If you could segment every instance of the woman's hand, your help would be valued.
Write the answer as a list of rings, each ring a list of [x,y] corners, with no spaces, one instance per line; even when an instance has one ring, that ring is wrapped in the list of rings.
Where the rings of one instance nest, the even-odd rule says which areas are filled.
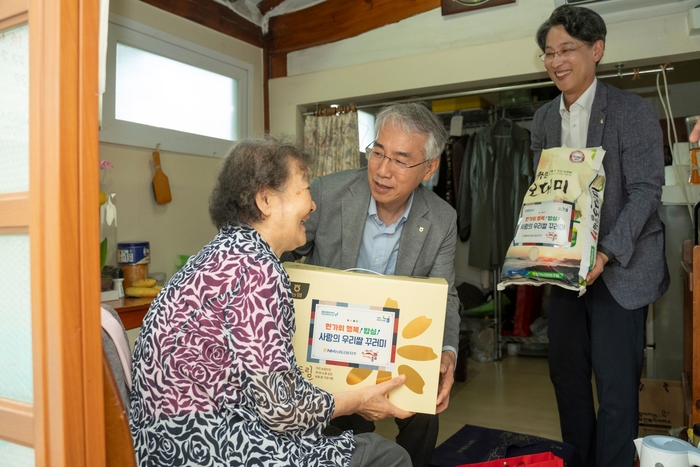
[[[372,386],[362,388],[352,391],[342,392],[333,394],[335,402],[335,410],[331,418],[357,413],[367,420],[372,421],[383,419],[388,417],[407,418],[415,414],[394,406],[389,400],[388,395],[390,391],[402,385],[405,381],[405,376],[401,375],[383,383]]]

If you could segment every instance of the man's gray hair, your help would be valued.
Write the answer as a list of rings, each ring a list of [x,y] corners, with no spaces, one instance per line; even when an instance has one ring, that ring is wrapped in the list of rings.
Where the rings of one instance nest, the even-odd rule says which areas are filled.
[[[438,158],[444,150],[447,139],[447,134],[443,124],[439,117],[433,113],[428,105],[422,102],[397,103],[383,108],[375,117],[375,135],[388,123],[406,134],[419,134],[427,136],[423,152],[426,160]]]

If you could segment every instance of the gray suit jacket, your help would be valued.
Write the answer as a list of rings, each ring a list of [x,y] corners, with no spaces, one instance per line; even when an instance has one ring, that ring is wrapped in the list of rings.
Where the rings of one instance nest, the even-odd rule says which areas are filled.
[[[311,184],[311,195],[318,207],[306,224],[307,244],[295,251],[296,255],[307,255],[306,263],[345,270],[356,267],[371,195],[366,168],[347,170],[314,179]],[[450,205],[420,185],[414,192],[412,208],[403,227],[398,254],[395,275],[445,278],[448,284],[448,294],[443,345],[458,348],[459,328],[459,301],[454,284],[454,263],[457,233],[456,212]]]
[[[657,116],[651,106],[639,96],[598,81],[590,118],[586,147],[602,146],[606,151],[603,163],[607,178],[601,215],[599,244],[613,253],[616,261],[605,266],[602,278],[616,301],[625,309],[635,309],[649,304],[661,296],[668,288],[669,276],[664,253],[664,227],[657,213],[664,179],[664,161],[661,130]],[[531,138],[536,169],[542,149],[561,146],[561,117],[559,113],[561,95],[539,109],[534,116]]]

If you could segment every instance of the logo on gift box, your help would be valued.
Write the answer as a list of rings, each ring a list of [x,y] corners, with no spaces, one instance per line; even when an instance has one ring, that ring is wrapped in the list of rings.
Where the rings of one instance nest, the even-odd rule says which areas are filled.
[[[308,294],[310,284],[306,283],[292,282],[291,287],[292,299],[305,299]]]

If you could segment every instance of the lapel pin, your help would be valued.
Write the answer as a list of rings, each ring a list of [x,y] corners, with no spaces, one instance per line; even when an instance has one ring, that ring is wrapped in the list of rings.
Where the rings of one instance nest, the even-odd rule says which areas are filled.
[[[601,118],[600,123],[603,124],[604,122],[603,118],[602,120]]]
[[[419,232],[423,232],[424,231],[424,227],[420,226],[422,227],[419,227]]]

